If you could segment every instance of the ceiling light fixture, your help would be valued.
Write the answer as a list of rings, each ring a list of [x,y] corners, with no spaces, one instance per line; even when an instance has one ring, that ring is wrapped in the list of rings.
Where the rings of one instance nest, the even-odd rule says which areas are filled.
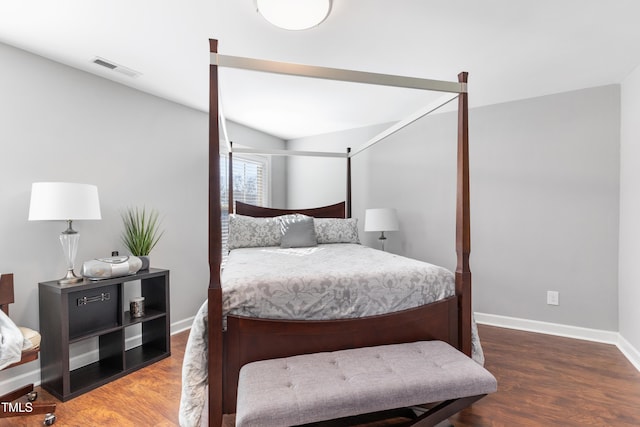
[[[318,25],[326,19],[330,12],[331,8],[331,0],[256,0],[257,11],[269,22],[278,27],[289,30],[303,30],[311,28]]]

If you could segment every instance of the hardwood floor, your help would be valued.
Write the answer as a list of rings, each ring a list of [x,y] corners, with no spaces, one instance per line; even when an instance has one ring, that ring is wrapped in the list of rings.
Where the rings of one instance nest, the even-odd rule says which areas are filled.
[[[180,397],[182,361],[189,331],[171,336],[171,356],[156,363],[66,402],[61,402],[39,387],[35,387],[39,392],[38,401],[53,401],[57,402],[55,427],[95,427],[99,426],[134,427],[145,427],[149,426],[170,427],[178,426],[178,413]],[[17,418],[0,419],[0,426],[42,426],[43,415],[31,415]]]
[[[499,391],[488,396],[449,420],[456,427],[526,426],[640,426],[640,374],[615,346],[480,325],[479,330],[486,358],[486,366],[498,379]],[[177,426],[181,376],[181,365],[188,332],[172,336],[172,356],[160,362],[64,403],[58,402],[56,426]],[[43,418],[39,415],[0,420],[0,426],[41,426]],[[55,400],[44,391],[40,391],[39,400]],[[398,423],[376,423],[375,426],[390,426]]]
[[[456,427],[523,426],[640,426],[640,374],[615,346],[572,339],[485,326],[479,328],[486,359],[485,367],[498,379],[498,392],[488,396],[450,420]]]

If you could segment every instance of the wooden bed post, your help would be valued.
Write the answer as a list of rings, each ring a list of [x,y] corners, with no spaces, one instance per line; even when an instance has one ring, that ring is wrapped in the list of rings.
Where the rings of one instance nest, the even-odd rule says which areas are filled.
[[[351,159],[350,155],[351,149],[349,146],[347,149],[347,181],[346,204],[346,218],[352,218],[352,195],[351,188],[352,190],[351,173]]]
[[[234,213],[234,196],[233,191],[234,193],[233,178],[233,155],[232,150],[233,142],[231,141],[229,142],[228,165],[228,213],[230,214]]]
[[[472,314],[471,273],[469,265],[470,245],[470,214],[469,191],[469,159],[468,110],[468,95],[466,91],[459,94],[458,117],[457,191],[456,224],[456,242],[457,264],[455,275],[456,293],[459,298],[459,338],[460,350],[468,356],[471,356],[471,334]],[[468,72],[461,72],[458,76],[458,82],[467,84]]]
[[[222,294],[220,272],[222,257],[222,239],[220,185],[220,158],[219,135],[218,84],[218,65],[210,64],[209,137],[209,254],[210,278],[208,293],[208,329],[209,357],[208,361],[209,413],[209,426],[220,426],[222,422],[223,370],[222,321]],[[218,41],[210,38],[210,53],[217,53]]]

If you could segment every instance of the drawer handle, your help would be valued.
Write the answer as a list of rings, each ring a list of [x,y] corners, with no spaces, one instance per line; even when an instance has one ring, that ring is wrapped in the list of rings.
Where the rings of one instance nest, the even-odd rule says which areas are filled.
[[[77,305],[80,306],[95,302],[101,302],[110,300],[110,293],[106,292],[107,293],[101,293],[101,295],[98,295],[90,297],[86,297],[78,298],[77,301]]]

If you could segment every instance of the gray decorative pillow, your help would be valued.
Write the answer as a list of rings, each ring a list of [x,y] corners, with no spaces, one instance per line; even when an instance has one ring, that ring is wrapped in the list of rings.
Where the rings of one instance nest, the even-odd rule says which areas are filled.
[[[280,247],[285,248],[310,247],[317,246],[317,241],[314,224],[314,218],[300,214],[293,214],[291,215],[285,215],[278,217],[280,224],[282,235]]]
[[[345,219],[339,218],[314,218],[315,229],[318,243],[320,244],[335,243],[354,243],[359,244],[359,238],[356,218],[349,218]]]
[[[243,215],[231,214],[229,218],[228,250],[247,247],[260,247],[279,246],[281,242],[281,234],[279,222],[277,218],[257,218]]]

